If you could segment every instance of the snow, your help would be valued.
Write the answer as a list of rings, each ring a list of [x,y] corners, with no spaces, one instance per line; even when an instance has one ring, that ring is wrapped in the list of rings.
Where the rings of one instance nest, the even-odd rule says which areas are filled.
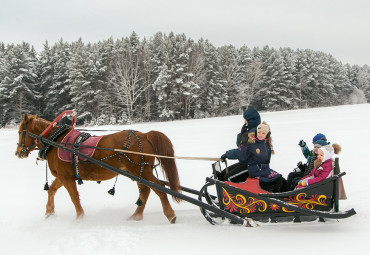
[[[118,177],[115,197],[106,193],[114,185],[114,179],[99,184],[85,181],[83,185],[78,186],[82,204],[86,214],[83,219],[76,220],[74,207],[65,189],[61,188],[55,196],[56,214],[48,218],[43,217],[48,193],[42,190],[45,182],[45,161],[35,164],[37,153],[32,153],[29,158],[20,160],[14,156],[18,136],[17,129],[0,129],[1,140],[0,155],[1,168],[0,191],[0,254],[163,254],[219,254],[223,252],[259,254],[284,254],[288,253],[309,254],[347,254],[356,250],[356,254],[369,254],[367,241],[370,227],[370,204],[368,199],[370,178],[368,174],[369,168],[366,162],[370,140],[368,134],[370,127],[370,104],[363,104],[301,110],[261,113],[262,119],[271,125],[275,154],[272,159],[271,167],[286,177],[299,161],[304,159],[298,146],[299,140],[303,139],[310,144],[313,136],[319,132],[324,133],[332,143],[339,143],[343,151],[339,154],[341,170],[347,173],[343,180],[349,200],[340,201],[340,210],[356,209],[357,215],[350,218],[341,220],[328,220],[324,223],[316,222],[290,223],[260,223],[260,227],[248,228],[227,223],[215,226],[210,225],[203,217],[197,206],[184,202],[177,204],[170,200],[177,214],[177,224],[169,224],[162,211],[158,197],[152,191],[144,215],[144,219],[139,222],[125,220],[135,211],[138,194],[136,184],[125,177]],[[176,156],[217,157],[235,146],[235,140],[243,121],[241,116],[226,117],[156,123],[145,123],[126,126],[111,126],[91,127],[91,129],[133,129],[141,131],[157,130],[166,134],[173,141]],[[177,160],[181,183],[184,186],[199,190],[203,186],[206,177],[211,175],[211,161]],[[91,134],[100,135],[109,133],[92,131]],[[53,179],[49,172],[49,185]]]

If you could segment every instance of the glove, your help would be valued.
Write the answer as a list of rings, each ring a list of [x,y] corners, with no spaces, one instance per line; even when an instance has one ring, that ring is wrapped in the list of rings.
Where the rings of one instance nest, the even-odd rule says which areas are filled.
[[[302,147],[306,146],[306,142],[305,144],[304,140],[300,140],[299,144],[297,144],[301,147]]]
[[[308,181],[306,180],[300,180],[298,183],[298,185],[305,187],[308,186]]]
[[[304,172],[306,167],[301,161],[297,163],[297,167],[299,168],[301,172]]]
[[[244,135],[242,132],[241,137],[241,144],[240,142],[241,145],[246,146],[248,142],[248,138],[249,138],[247,134],[248,133],[244,133]]]
[[[224,154],[220,157],[223,162],[225,162],[227,158],[226,154]]]
[[[241,134],[246,133],[244,132],[248,131],[248,126],[247,126],[244,124],[241,129]]]

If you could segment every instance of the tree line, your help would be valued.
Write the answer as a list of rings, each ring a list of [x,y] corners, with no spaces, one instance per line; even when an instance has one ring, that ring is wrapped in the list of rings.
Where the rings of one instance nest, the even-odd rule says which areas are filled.
[[[343,64],[329,54],[308,49],[272,48],[268,46],[250,48],[245,45],[239,48],[229,45],[216,47],[207,40],[202,39],[195,41],[182,34],[169,33],[168,35],[158,32],[148,39],[141,39],[134,31],[130,36],[115,40],[111,38],[97,43],[85,43],[80,39],[71,43],[66,42],[61,39],[51,47],[46,40],[43,50],[38,53],[26,42],[17,45],[0,43],[0,127],[15,125],[20,121],[24,113],[35,114],[50,121],[66,109],[73,109],[78,115],[78,124],[88,125],[117,124],[150,121],[162,121],[241,114],[249,105],[261,111],[274,111],[370,102],[370,68],[367,64],[363,66]]]

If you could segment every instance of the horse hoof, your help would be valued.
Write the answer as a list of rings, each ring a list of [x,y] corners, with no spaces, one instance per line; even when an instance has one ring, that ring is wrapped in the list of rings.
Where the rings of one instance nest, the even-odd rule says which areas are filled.
[[[77,220],[84,218],[85,214],[84,212],[77,214],[76,217]]]
[[[128,220],[141,221],[143,218],[143,216],[135,215],[133,215],[131,216],[126,220]]]
[[[54,213],[48,213],[47,214],[46,213],[44,217],[46,218],[44,219],[47,219],[54,215]]]
[[[174,216],[170,221],[171,224],[175,224],[176,220],[176,216]]]

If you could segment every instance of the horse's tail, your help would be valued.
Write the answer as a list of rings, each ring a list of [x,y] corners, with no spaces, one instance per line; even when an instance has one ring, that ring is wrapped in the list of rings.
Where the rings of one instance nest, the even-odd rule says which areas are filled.
[[[174,157],[174,151],[172,143],[168,137],[164,134],[158,131],[151,131],[146,134],[149,141],[152,145],[154,149],[156,154],[164,156]],[[181,192],[181,189],[179,177],[175,159],[171,158],[156,157],[161,167],[166,179],[168,180],[170,189],[174,191]],[[173,198],[176,202],[180,202],[181,200],[180,198],[173,196]]]

